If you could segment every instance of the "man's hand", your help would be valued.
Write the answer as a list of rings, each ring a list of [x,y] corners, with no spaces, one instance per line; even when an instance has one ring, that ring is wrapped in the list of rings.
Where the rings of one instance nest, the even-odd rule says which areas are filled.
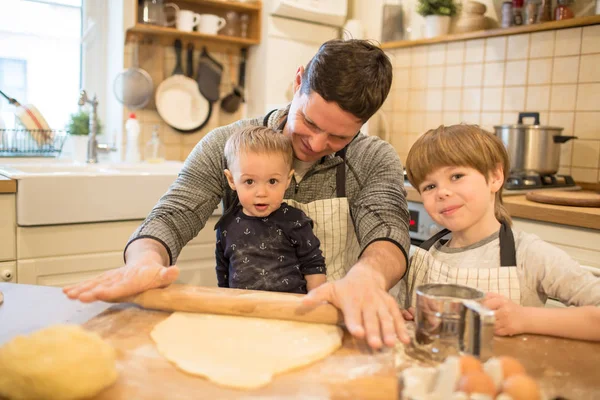
[[[488,308],[495,312],[495,319],[494,334],[501,336],[509,336],[524,333],[524,328],[526,321],[524,321],[524,307],[520,306],[504,296],[496,293],[488,293],[482,304]]]
[[[110,301],[137,294],[150,289],[168,286],[176,280],[179,274],[179,270],[176,266],[165,267],[157,263],[146,263],[148,264],[137,266],[125,266],[112,270],[106,272],[94,278],[63,288],[63,292],[71,299],[77,299],[83,302],[92,302],[97,300]]]
[[[163,245],[152,239],[144,238],[132,242],[127,249],[126,257],[127,265],[104,273],[94,278],[63,288],[63,292],[71,299],[77,299],[83,302],[90,302],[98,300],[110,301],[137,294],[150,289],[168,286],[176,280],[179,274],[179,269],[174,266],[168,267],[169,257]]]
[[[330,303],[342,310],[348,331],[357,338],[366,338],[371,347],[377,349],[382,348],[382,339],[386,346],[395,346],[398,337],[404,343],[408,343],[410,339],[407,333],[401,313],[397,303],[382,286],[376,272],[364,265],[359,261],[343,279],[325,284],[314,289],[303,299],[303,303],[309,306],[313,306],[325,301]]]

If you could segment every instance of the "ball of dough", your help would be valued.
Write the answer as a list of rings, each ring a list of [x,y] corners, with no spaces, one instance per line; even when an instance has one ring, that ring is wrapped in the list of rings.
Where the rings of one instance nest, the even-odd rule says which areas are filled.
[[[0,348],[0,395],[13,399],[56,399],[67,400],[84,398],[93,396],[116,380],[117,376],[115,350],[98,335],[75,325],[56,325],[36,332],[27,336],[17,336]]]

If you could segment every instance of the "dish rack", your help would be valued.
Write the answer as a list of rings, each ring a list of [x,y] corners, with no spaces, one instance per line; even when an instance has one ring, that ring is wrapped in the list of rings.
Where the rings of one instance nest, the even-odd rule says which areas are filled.
[[[56,130],[3,129],[0,129],[0,157],[57,157],[61,152],[67,136],[66,131]]]

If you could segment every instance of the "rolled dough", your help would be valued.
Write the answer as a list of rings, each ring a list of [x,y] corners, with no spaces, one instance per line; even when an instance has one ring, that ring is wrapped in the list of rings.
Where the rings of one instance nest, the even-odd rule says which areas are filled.
[[[240,389],[254,389],[268,384],[276,374],[309,364],[323,358],[337,350],[342,344],[343,331],[338,326],[278,320],[232,316],[176,312],[155,326],[151,335],[160,353],[182,370],[191,374],[203,376],[220,385]]]
[[[88,398],[94,396],[117,379],[116,360],[115,350],[96,333],[89,332],[76,325],[56,325],[33,333],[27,336],[18,336],[0,347],[0,397],[4,396],[10,399],[51,399],[64,400]]]

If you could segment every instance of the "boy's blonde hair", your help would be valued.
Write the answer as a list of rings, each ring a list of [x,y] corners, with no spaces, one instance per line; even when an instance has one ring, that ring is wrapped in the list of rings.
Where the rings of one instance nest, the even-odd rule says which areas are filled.
[[[411,148],[407,157],[406,166],[408,179],[417,190],[428,174],[441,167],[454,166],[470,167],[480,172],[488,182],[489,174],[501,166],[505,178],[510,169],[510,165],[507,151],[501,140],[493,134],[486,131],[475,125],[459,124],[446,127],[442,125],[436,129],[430,130],[420,137]],[[495,198],[495,215],[498,221],[511,225],[511,218],[503,204],[502,195],[502,186],[497,192]]]
[[[280,132],[267,127],[259,126],[250,126],[239,130],[232,135],[227,141],[225,145],[224,154],[228,167],[232,166],[239,155],[243,153],[272,154],[280,154],[291,169],[293,162],[293,149],[290,137]]]

